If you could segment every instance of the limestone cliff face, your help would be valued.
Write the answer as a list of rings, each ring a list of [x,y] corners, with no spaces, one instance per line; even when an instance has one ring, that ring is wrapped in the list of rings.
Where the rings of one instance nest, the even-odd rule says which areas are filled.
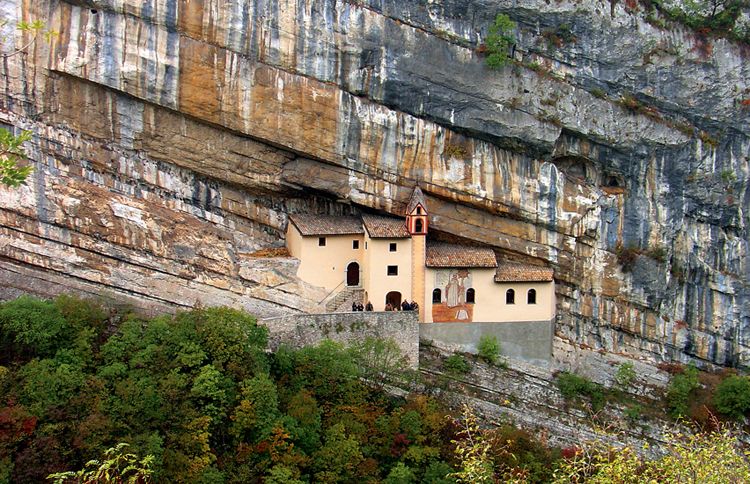
[[[0,190],[1,276],[7,287],[50,293],[60,284],[161,304],[241,304],[263,315],[306,310],[322,295],[294,280],[293,262],[252,257],[258,248],[281,245],[288,212],[348,210],[337,199],[398,214],[416,183],[427,193],[433,228],[490,244],[504,256],[552,265],[557,276],[558,336],[592,347],[661,359],[690,359],[729,365],[750,365],[750,295],[747,265],[750,150],[750,70],[747,48],[722,39],[703,38],[679,26],[653,27],[636,7],[592,0],[550,2],[528,1],[141,0],[0,0],[0,12],[11,18],[41,18],[61,34],[50,46],[37,41],[30,52],[5,59],[1,120],[36,133],[30,151],[37,170],[28,186],[16,191]],[[497,13],[506,13],[518,23],[515,62],[500,70],[488,70],[477,50]],[[564,42],[555,36],[564,23],[572,33]]]

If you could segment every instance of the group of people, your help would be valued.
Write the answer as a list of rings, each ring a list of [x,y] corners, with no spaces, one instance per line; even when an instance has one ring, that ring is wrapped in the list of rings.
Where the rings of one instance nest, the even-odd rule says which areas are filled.
[[[405,301],[399,306],[394,306],[389,303],[387,303],[385,307],[385,311],[415,311],[419,309],[418,304],[414,301],[411,302]],[[374,310],[372,303],[369,301],[364,305],[360,302],[353,301],[352,304],[352,312],[370,311]]]
[[[405,300],[400,306],[397,305],[393,306],[388,302],[385,307],[385,311],[415,311],[419,309],[418,305],[415,301],[409,302]]]
[[[353,312],[362,311],[373,311],[373,306],[369,300],[365,306],[361,302],[359,303],[355,301],[352,304],[352,310]]]

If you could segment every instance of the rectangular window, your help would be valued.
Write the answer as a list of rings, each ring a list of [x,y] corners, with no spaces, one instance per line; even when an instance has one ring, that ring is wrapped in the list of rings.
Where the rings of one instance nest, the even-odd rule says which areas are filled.
[[[359,241],[357,240],[353,240],[352,243],[352,247],[354,250],[359,249]]]
[[[387,275],[390,276],[397,276],[398,274],[398,266],[394,265],[391,265],[387,266]]]
[[[319,237],[318,244],[321,247],[326,246],[326,238],[324,237]]]
[[[397,243],[390,243],[389,246],[389,251],[392,252],[396,252],[397,250]]]
[[[368,245],[366,241],[365,243],[365,250],[369,249],[368,248]]]

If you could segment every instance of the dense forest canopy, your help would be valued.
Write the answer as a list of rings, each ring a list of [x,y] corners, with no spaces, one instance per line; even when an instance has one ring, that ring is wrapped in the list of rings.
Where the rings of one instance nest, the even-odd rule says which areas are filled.
[[[330,341],[296,351],[283,347],[274,353],[267,350],[267,330],[246,313],[228,308],[201,309],[148,319],[68,296],[49,301],[23,297],[0,305],[0,482],[43,482],[50,473],[81,468],[90,460],[127,443],[127,452],[147,458],[154,482],[236,483],[365,482],[403,483],[500,482],[580,482],[628,473],[634,479],[647,479],[655,472],[675,475],[691,466],[723,470],[722,478],[750,478],[747,461],[728,432],[686,439],[675,435],[666,459],[644,462],[634,451],[614,452],[603,446],[551,450],[529,434],[506,423],[482,429],[468,407],[455,418],[414,371],[410,371],[392,341],[368,339],[348,348]],[[714,462],[708,467],[697,458]]]

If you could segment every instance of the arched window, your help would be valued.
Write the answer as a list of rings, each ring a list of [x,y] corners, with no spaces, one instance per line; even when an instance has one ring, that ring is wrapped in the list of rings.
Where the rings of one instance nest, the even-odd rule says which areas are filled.
[[[418,206],[417,209],[417,214],[421,215],[422,214],[422,210],[421,207]]]
[[[527,304],[536,304],[536,293],[535,289],[529,289],[527,295]]]
[[[423,231],[423,223],[421,219],[417,219],[415,222],[415,232],[418,233],[422,233]]]
[[[471,303],[471,304],[475,303],[475,291],[473,288],[469,288],[466,292],[466,303]]]
[[[515,304],[515,291],[512,289],[508,289],[506,293],[506,304]]]
[[[441,289],[437,288],[433,290],[432,297],[432,302],[437,304],[441,303]]]

